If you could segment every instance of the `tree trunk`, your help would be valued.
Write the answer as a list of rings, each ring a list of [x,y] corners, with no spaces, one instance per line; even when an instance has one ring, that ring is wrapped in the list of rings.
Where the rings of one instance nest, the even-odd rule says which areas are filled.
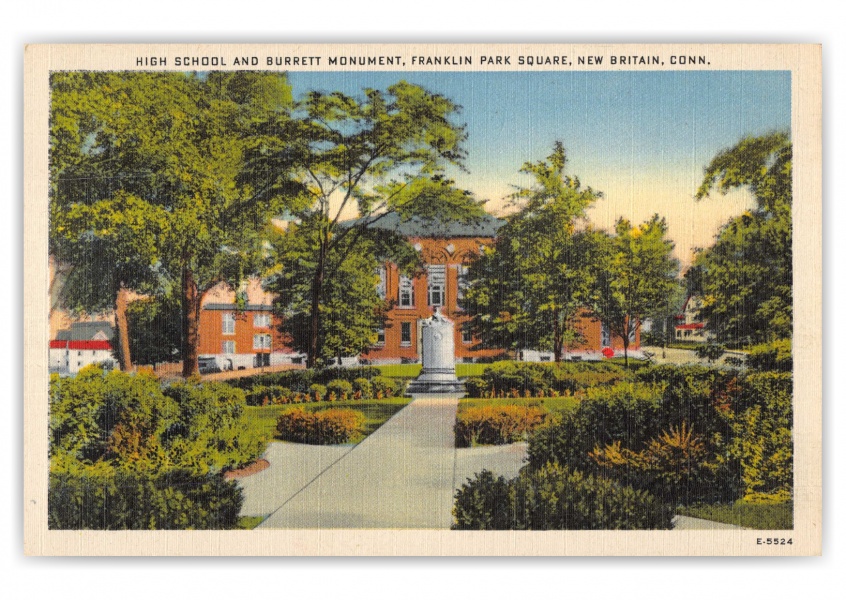
[[[128,322],[127,311],[129,290],[121,284],[116,294],[114,307],[115,311],[115,321],[117,336],[117,352],[121,371],[127,372],[133,370],[129,340]]]
[[[188,377],[199,374],[198,352],[199,344],[199,330],[200,296],[197,283],[191,270],[185,267],[182,274],[182,328],[183,332],[182,339],[183,368],[182,373],[183,377]]]
[[[311,297],[308,352],[307,359],[307,367],[312,369],[319,354],[319,337],[320,317],[319,313],[320,307],[320,301],[324,279],[326,255],[326,244],[324,240],[321,240],[317,267],[312,284]]]
[[[560,363],[562,358],[562,347],[563,345],[562,340],[563,336],[561,324],[557,315],[553,320],[553,344],[554,360],[556,364]]]
[[[626,369],[630,368],[629,367],[628,357],[629,335],[629,329],[631,322],[627,317],[626,321],[626,325],[624,328],[623,342],[624,352],[624,364]]]

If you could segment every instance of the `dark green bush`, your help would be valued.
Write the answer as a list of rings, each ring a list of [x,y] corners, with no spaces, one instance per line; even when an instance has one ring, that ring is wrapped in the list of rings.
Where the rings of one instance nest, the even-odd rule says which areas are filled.
[[[538,363],[527,363],[508,361],[494,364],[486,368],[480,378],[484,384],[474,378],[469,385],[483,397],[488,395],[503,396],[548,396],[581,390],[591,386],[610,385],[630,378],[631,374],[620,366],[602,362],[562,363],[558,364]],[[471,392],[471,396],[477,396]]]
[[[334,379],[328,383],[326,387],[329,394],[334,394],[336,400],[346,400],[352,398],[353,390],[353,384],[347,380],[339,379]]]
[[[373,387],[371,381],[365,378],[356,378],[353,382],[353,391],[358,397],[358,399],[367,400],[372,399],[374,395],[373,392]]]
[[[469,480],[457,493],[453,514],[455,518],[454,529],[585,530],[671,529],[672,507],[662,503],[649,493],[620,485],[612,480],[583,474],[555,464],[548,464],[536,470],[524,469],[516,479],[507,481],[484,471],[473,480]]]
[[[379,369],[374,367],[331,367],[323,369],[295,369],[269,373],[265,373],[229,380],[229,384],[244,390],[249,390],[256,386],[281,386],[290,389],[295,392],[306,393],[313,383],[325,385],[336,378],[351,382],[359,378],[370,380],[381,375]]]
[[[327,401],[327,389],[325,385],[315,383],[310,385],[308,391],[311,401],[316,402]]]
[[[464,380],[464,384],[467,397],[472,398],[482,398],[487,396],[490,389],[487,380],[482,377],[470,377]]]
[[[50,474],[48,493],[48,528],[53,529],[74,530],[95,529],[99,530],[188,529],[232,529],[236,527],[242,502],[242,493],[235,481],[228,481],[219,473],[201,475],[182,469],[153,473],[144,473],[119,470],[110,475],[98,474],[84,470],[76,473],[56,472]]]
[[[709,363],[713,363],[725,354],[726,349],[723,345],[711,342],[706,343],[706,344],[699,346],[695,349],[695,354],[700,358],[707,359]]]
[[[381,398],[396,396],[401,396],[403,386],[401,381],[388,377],[382,376],[372,378],[372,388],[374,397]]]
[[[784,339],[752,347],[749,351],[746,362],[747,366],[753,369],[761,371],[776,371],[791,372],[793,368],[792,355],[792,344],[790,339]]]

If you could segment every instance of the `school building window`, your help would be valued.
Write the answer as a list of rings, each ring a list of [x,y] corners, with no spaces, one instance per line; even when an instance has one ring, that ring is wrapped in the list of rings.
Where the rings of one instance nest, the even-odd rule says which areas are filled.
[[[233,313],[223,313],[222,318],[222,331],[223,335],[233,335],[235,332],[235,318]]]
[[[428,302],[429,306],[443,306],[445,302],[446,269],[445,265],[429,265],[427,268],[428,282]]]
[[[271,336],[268,334],[258,334],[253,336],[254,342],[254,349],[257,350],[271,349]]]
[[[378,280],[377,289],[377,294],[379,298],[383,300],[386,298],[387,290],[387,273],[384,266],[377,269]]]
[[[235,341],[231,340],[225,340],[222,344],[222,354],[235,354],[236,350]]]
[[[254,328],[266,328],[270,327],[271,323],[271,318],[270,314],[264,313],[259,313],[254,315],[253,324]]]
[[[414,294],[413,281],[409,278],[401,275],[399,285],[399,307],[414,307]]]
[[[412,331],[410,322],[401,322],[401,346],[405,347],[409,347],[411,345],[412,337]]]

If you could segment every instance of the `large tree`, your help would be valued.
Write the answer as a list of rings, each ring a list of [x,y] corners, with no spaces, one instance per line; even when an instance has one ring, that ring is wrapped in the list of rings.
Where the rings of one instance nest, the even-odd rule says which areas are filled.
[[[729,221],[721,230],[712,246],[700,252],[696,259],[698,292],[703,296],[702,318],[707,320],[707,326],[721,341],[738,344],[751,344],[789,338],[792,332],[792,145],[786,133],[774,133],[765,136],[746,138],[733,147],[717,155],[705,170],[705,177],[697,193],[697,199],[707,198],[715,189],[723,194],[734,188],[747,187],[756,199],[756,208]]]
[[[546,160],[525,163],[520,171],[535,179],[530,187],[518,187],[511,197],[520,209],[507,218],[507,223],[500,229],[495,246],[482,254],[471,267],[469,277],[471,283],[467,296],[475,332],[486,346],[511,349],[532,348],[552,351],[556,362],[562,359],[566,345],[579,341],[579,333],[573,326],[579,313],[588,303],[595,272],[593,265],[597,257],[596,233],[586,225],[585,212],[602,194],[582,185],[578,178],[565,174],[566,152],[560,141]]]
[[[628,366],[628,347],[644,319],[664,311],[678,288],[677,276],[680,262],[672,256],[674,245],[666,236],[667,230],[666,220],[656,214],[651,219],[635,227],[628,220],[620,218],[617,222],[614,235],[606,237],[604,255],[598,271],[592,310],[611,332],[622,339],[626,366]]]
[[[180,284],[182,304],[183,375],[198,372],[199,311],[203,294],[221,281],[236,284],[258,265],[261,238],[271,215],[279,213],[293,194],[283,173],[276,173],[271,181],[256,182],[244,173],[245,157],[281,143],[278,136],[293,107],[290,89],[284,74],[252,72],[177,73],[111,72],[107,73],[55,73],[52,80],[51,163],[51,250],[60,262],[71,262],[81,277],[97,284],[89,296],[119,298],[118,292],[163,277]],[[116,301],[117,329],[122,330],[123,307]],[[132,265],[129,274],[123,264]]]
[[[339,243],[331,245],[326,255],[326,271],[331,274],[321,288],[319,304],[318,354],[314,363],[321,365],[334,358],[357,355],[376,343],[377,330],[384,326],[385,316],[390,304],[379,292],[379,268],[388,260],[398,264],[404,271],[411,272],[418,267],[419,256],[403,237],[393,233],[372,229],[362,231],[358,237],[346,236]],[[308,352],[311,346],[312,281],[317,268],[321,238],[325,226],[323,214],[315,213],[309,218],[290,223],[285,230],[270,236],[270,252],[267,258],[271,266],[265,276],[264,288],[275,293],[275,308],[283,316],[281,327],[297,351]]]
[[[367,238],[365,233],[388,214],[396,214],[402,219],[414,218],[465,219],[482,214],[482,207],[469,193],[457,189],[442,173],[446,164],[460,165],[463,154],[464,129],[454,122],[458,107],[449,99],[403,81],[385,90],[366,89],[361,99],[340,93],[309,93],[298,106],[295,119],[282,125],[283,135],[273,137],[281,143],[258,146],[249,156],[249,166],[254,178],[276,184],[278,174],[293,171],[302,190],[291,210],[292,216],[313,228],[309,234],[314,253],[310,260],[308,320],[306,325],[308,365],[312,366],[326,353],[320,346],[327,339],[321,332],[326,330],[321,321],[326,313],[324,288],[333,277],[341,277],[347,259],[359,251],[358,244]]]

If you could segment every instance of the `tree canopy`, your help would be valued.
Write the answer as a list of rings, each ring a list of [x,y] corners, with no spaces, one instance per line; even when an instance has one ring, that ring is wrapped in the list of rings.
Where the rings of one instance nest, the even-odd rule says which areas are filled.
[[[275,144],[292,107],[291,91],[284,74],[256,72],[163,73],[137,72],[55,73],[52,78],[50,166],[51,176],[51,250],[59,261],[72,263],[79,280],[91,282],[75,302],[86,309],[117,297],[119,289],[138,289],[161,276],[182,284],[184,374],[197,373],[198,321],[202,295],[221,280],[236,284],[257,266],[262,235],[271,216],[284,210],[292,194],[283,173],[276,173],[271,185],[257,185],[244,173],[247,156]],[[116,305],[119,331],[122,310]]]
[[[697,194],[698,199],[706,198],[715,189],[723,193],[738,187],[748,187],[757,202],[757,208],[731,220],[721,230],[712,246],[699,252],[696,261],[696,282],[703,299],[701,315],[718,340],[734,344],[752,344],[790,338],[792,331],[792,144],[787,133],[775,133],[764,136],[743,139],[735,146],[718,154],[706,168],[704,180]]]
[[[471,283],[467,296],[475,332],[485,346],[511,349],[530,348],[553,351],[556,362],[561,360],[566,344],[578,341],[578,333],[572,325],[579,311],[587,305],[595,276],[596,234],[585,225],[585,212],[602,194],[588,187],[583,188],[578,178],[565,174],[566,153],[562,144],[558,141],[548,159],[524,164],[520,172],[533,176],[534,184],[526,188],[517,187],[511,199],[520,207],[500,230],[494,247],[485,251],[470,269],[469,278]]]
[[[286,134],[274,137],[276,144],[258,145],[248,155],[248,169],[254,177],[275,185],[279,173],[291,173],[301,188],[290,208],[291,215],[308,226],[293,231],[306,232],[313,257],[308,275],[310,283],[307,330],[309,367],[327,353],[320,346],[328,339],[322,323],[331,294],[325,295],[324,289],[330,279],[350,276],[345,263],[367,245],[365,232],[387,214],[395,214],[404,220],[414,216],[446,220],[471,218],[483,214],[482,206],[467,192],[458,189],[442,173],[446,164],[461,165],[465,128],[453,122],[459,107],[443,96],[430,92],[419,86],[401,81],[385,90],[366,89],[360,99],[337,92],[329,94],[311,92],[296,106],[295,117],[283,127]]]

